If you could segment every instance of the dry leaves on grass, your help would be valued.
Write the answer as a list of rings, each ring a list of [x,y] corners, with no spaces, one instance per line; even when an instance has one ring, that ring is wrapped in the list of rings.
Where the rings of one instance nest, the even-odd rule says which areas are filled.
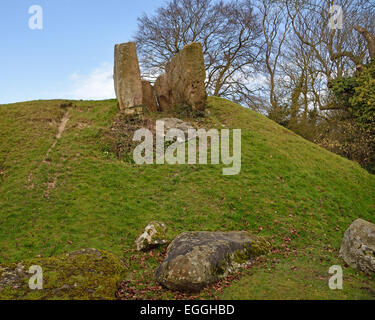
[[[154,278],[154,270],[149,270],[141,274],[137,274],[139,270],[133,270],[133,272],[135,279],[125,280],[121,282],[116,293],[116,298],[120,300],[161,300],[165,299],[182,300],[204,300],[209,299],[220,300],[220,294],[235,281],[237,281],[251,268],[256,265],[265,264],[268,259],[264,257],[258,257],[253,264],[248,266],[241,271],[230,274],[225,278],[205,288],[200,293],[188,293],[170,290],[157,283]],[[162,251],[152,251],[130,255],[129,261],[130,264],[139,266],[146,271],[150,259],[155,259],[160,264],[164,259],[168,249],[164,247]]]

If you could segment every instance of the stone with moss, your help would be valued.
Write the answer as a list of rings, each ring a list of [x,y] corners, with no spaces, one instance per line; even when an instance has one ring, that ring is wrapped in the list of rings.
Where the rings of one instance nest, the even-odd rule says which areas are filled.
[[[374,274],[375,270],[375,224],[362,219],[358,219],[352,223],[344,235],[340,250],[340,257],[342,257],[347,264],[364,272],[369,275]]]
[[[17,263],[0,264],[0,300],[7,300],[23,299],[27,300],[76,300],[115,299],[115,294],[118,284],[127,272],[125,267],[121,260],[115,255],[109,252],[95,249],[84,249],[54,257],[30,259]],[[28,271],[31,266],[40,266],[42,270],[42,289],[30,289],[29,284],[30,278],[34,275]]]
[[[240,231],[238,232],[187,232],[182,234],[175,238],[168,248],[167,256],[163,262],[158,268],[155,275],[157,281],[164,286],[172,290],[187,291],[198,291],[211,284],[244,267],[252,263],[256,257],[268,253],[270,249],[270,243],[261,237],[252,236],[247,231]]]
[[[152,248],[169,243],[167,233],[168,228],[163,222],[151,221],[145,228],[143,233],[136,239],[135,244],[138,251],[146,251]]]

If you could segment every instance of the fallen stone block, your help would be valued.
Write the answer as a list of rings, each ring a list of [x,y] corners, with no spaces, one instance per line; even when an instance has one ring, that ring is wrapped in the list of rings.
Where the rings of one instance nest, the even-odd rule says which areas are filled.
[[[174,239],[168,248],[167,256],[163,262],[158,268],[155,274],[156,280],[164,286],[172,290],[189,291],[198,291],[226,276],[230,273],[250,264],[258,256],[268,253],[270,249],[270,244],[265,240],[259,237],[255,237],[244,231],[238,232],[189,232],[183,233]]]

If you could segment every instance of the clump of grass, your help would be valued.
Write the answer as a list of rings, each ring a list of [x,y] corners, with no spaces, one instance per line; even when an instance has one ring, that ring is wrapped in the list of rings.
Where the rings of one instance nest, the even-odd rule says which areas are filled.
[[[62,109],[66,109],[74,107],[75,107],[77,106],[72,103],[74,102],[65,102],[61,103],[59,107]]]
[[[104,155],[108,155],[113,154],[118,159],[128,163],[134,163],[133,156],[133,149],[140,143],[133,141],[134,132],[139,129],[145,128],[153,130],[153,125],[152,120],[144,116],[130,115],[126,114],[123,112],[119,112],[113,122],[109,129],[104,129],[102,133],[101,143],[102,147],[102,151]]]
[[[193,110],[191,106],[186,104],[179,104],[172,108],[171,112],[178,118],[184,119],[185,118],[201,118],[205,116],[205,112],[203,111],[201,111]]]

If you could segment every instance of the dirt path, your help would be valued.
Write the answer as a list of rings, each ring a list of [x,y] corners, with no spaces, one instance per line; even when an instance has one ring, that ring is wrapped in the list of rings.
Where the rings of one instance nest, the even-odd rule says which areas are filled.
[[[58,128],[58,132],[56,136],[55,140],[48,150],[42,162],[43,163],[45,163],[50,153],[54,148],[61,137],[63,132],[64,132],[66,125],[69,120],[69,109],[64,115]]]
[[[65,129],[66,125],[69,120],[69,108],[65,113],[62,119],[58,128],[58,132],[57,133],[54,141],[50,147],[47,151],[43,159],[39,165],[38,166],[37,168],[38,170],[43,163],[48,163],[47,159],[48,159],[49,155],[51,152],[55,147],[58,141],[59,140],[60,140]],[[44,194],[48,196],[50,189],[52,189],[56,186],[57,178],[56,176],[53,183],[48,183],[47,185],[47,189]],[[33,173],[32,171],[29,175],[28,180],[28,189],[32,189],[34,188],[33,177]]]

